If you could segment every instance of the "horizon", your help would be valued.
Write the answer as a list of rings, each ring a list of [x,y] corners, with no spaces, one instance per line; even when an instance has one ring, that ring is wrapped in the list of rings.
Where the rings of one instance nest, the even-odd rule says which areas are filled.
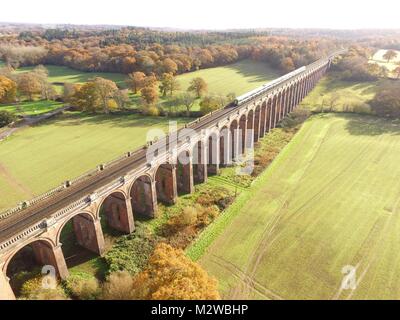
[[[0,21],[7,23],[35,24],[44,25],[131,26],[151,28],[190,30],[217,30],[272,29],[315,29],[348,30],[400,29],[400,22],[397,17],[397,10],[389,10],[388,8],[396,9],[396,0],[383,0],[378,4],[370,0],[362,2],[356,1],[337,0],[335,6],[323,6],[320,1],[312,0],[305,0],[301,2],[290,0],[267,3],[257,0],[249,0],[246,5],[239,6],[226,0],[219,1],[205,0],[192,11],[193,3],[187,2],[183,3],[178,0],[172,0],[167,3],[157,0],[152,2],[151,7],[145,3],[128,3],[122,0],[115,0],[112,7],[105,1],[92,1],[84,1],[72,0],[60,10],[54,9],[51,0],[40,0],[33,2],[25,0],[16,0],[11,3],[5,3],[0,14]]]

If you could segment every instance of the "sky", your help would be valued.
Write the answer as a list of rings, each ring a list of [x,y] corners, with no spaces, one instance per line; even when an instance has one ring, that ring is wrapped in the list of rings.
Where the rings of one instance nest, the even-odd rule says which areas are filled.
[[[92,24],[123,25],[178,28],[183,29],[203,29],[279,28],[321,28],[344,29],[379,28],[400,28],[400,0],[318,0],[240,0],[106,0],[12,0],[2,2],[0,9],[0,22],[44,23],[49,24]]]

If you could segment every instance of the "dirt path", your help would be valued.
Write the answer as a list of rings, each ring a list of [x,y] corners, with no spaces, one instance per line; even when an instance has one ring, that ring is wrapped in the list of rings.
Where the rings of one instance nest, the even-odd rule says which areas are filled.
[[[21,129],[35,124],[39,122],[54,116],[61,113],[65,110],[69,109],[70,107],[69,106],[65,106],[39,116],[28,116],[24,117],[22,121],[16,123],[14,127],[11,127],[1,132],[0,133],[0,141],[1,141],[13,134],[15,132]]]

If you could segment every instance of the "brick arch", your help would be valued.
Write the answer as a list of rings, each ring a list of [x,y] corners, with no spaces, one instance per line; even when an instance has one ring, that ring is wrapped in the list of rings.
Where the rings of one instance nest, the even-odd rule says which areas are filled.
[[[134,231],[134,224],[133,215],[130,203],[128,202],[129,196],[122,190],[114,190],[103,197],[101,201],[98,206],[96,216],[100,218],[100,213],[103,212],[104,213],[104,217],[108,226],[117,231],[129,234]]]
[[[244,112],[243,114],[241,114],[238,121],[239,125],[239,134],[240,138],[239,143],[239,152],[240,154],[244,154],[246,152],[247,136],[247,116]]]
[[[10,263],[17,254],[23,249],[27,247],[36,242],[42,242],[47,243],[49,247],[54,248],[56,247],[56,244],[53,239],[47,238],[34,238],[36,239],[31,239],[18,246],[18,247],[13,250],[12,254],[11,254],[6,258],[2,267],[2,272],[7,275],[7,270]]]
[[[94,212],[88,211],[77,211],[72,215],[67,218],[59,227],[57,231],[57,246],[61,244],[60,238],[63,230],[68,222],[72,221],[74,233],[78,243],[82,247],[97,254],[102,255],[104,252],[104,239],[102,229],[100,224],[100,220]]]
[[[159,201],[169,205],[176,203],[177,194],[176,173],[176,165],[169,163],[165,163],[157,166],[155,170],[155,180],[157,199]]]
[[[129,188],[129,195],[131,199],[132,215],[136,216],[155,217],[157,212],[157,204],[155,188],[155,182],[152,176],[148,174],[144,174],[135,178],[130,187]]]
[[[50,266],[54,268],[55,276],[64,279],[68,276],[68,270],[60,247],[55,245],[54,241],[46,237],[40,237],[42,238],[32,239],[19,246],[12,252],[5,261],[1,271],[0,280],[0,288],[3,297],[7,296],[7,299],[15,299],[16,293],[12,287],[14,276],[20,272],[25,271],[30,271],[37,267]],[[19,257],[24,265],[22,268],[18,268],[18,261]],[[16,264],[16,270],[10,270],[15,259],[17,259]]]

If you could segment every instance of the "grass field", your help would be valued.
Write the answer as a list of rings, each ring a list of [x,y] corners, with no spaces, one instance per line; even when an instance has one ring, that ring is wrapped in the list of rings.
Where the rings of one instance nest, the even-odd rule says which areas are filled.
[[[25,101],[18,104],[8,105],[0,105],[0,111],[5,110],[17,115],[22,115],[27,116],[38,115],[49,112],[58,108],[62,107],[63,103],[53,101],[45,100],[41,100],[39,101]]]
[[[105,115],[87,116],[76,113],[68,113],[30,128],[22,129],[0,143],[0,210],[14,205],[18,202],[39,194],[57,186],[64,181],[78,176],[84,172],[93,169],[99,164],[113,159],[128,151],[145,144],[147,131],[151,128],[166,128],[170,119],[154,117],[150,118],[134,115],[107,116]]]
[[[227,66],[205,69],[181,75],[177,78],[183,90],[186,90],[192,78],[201,77],[206,80],[209,92],[225,95],[232,93],[240,95],[278,77],[280,77],[276,70],[272,69],[265,63],[248,60],[244,60]]]
[[[302,101],[301,105],[312,110],[320,110],[323,106],[325,109],[333,105],[333,110],[338,111],[345,111],[343,110],[356,111],[357,109],[364,110],[368,110],[368,101],[372,99],[378,90],[378,85],[383,81],[391,81],[389,80],[382,80],[371,82],[359,82],[343,81],[337,78],[336,74],[333,73],[321,79],[317,85],[307,97]]]
[[[387,51],[388,50],[381,49],[376,52],[370,60],[370,61],[386,67],[390,72],[390,76],[396,78],[398,74],[394,74],[393,70],[394,70],[399,66],[400,60],[400,51],[396,51],[398,55],[396,55],[398,56],[389,62],[388,63],[387,59],[383,58],[383,56]]]
[[[86,82],[90,79],[96,77],[101,77],[109,79],[117,83],[120,87],[125,87],[125,82],[126,76],[122,74],[118,73],[94,72],[85,72],[69,68],[69,67],[49,65],[45,65],[49,72],[48,82],[54,83],[59,87],[58,91],[62,90],[62,86],[56,84],[71,83],[82,83]],[[17,70],[16,73],[21,73],[30,71],[35,67],[22,67]]]
[[[377,298],[400,299],[400,169],[398,165],[400,158],[400,124],[392,123],[366,116],[328,114],[312,117],[270,167],[260,177],[248,191],[243,192],[238,199],[223,216],[208,228],[197,244],[201,244],[208,235],[219,230],[219,234],[200,261],[209,273],[217,278],[224,298],[287,299],[354,299]],[[353,290],[341,290],[342,268],[348,265],[356,267],[357,288]],[[225,228],[221,228],[220,221],[231,219]]]

